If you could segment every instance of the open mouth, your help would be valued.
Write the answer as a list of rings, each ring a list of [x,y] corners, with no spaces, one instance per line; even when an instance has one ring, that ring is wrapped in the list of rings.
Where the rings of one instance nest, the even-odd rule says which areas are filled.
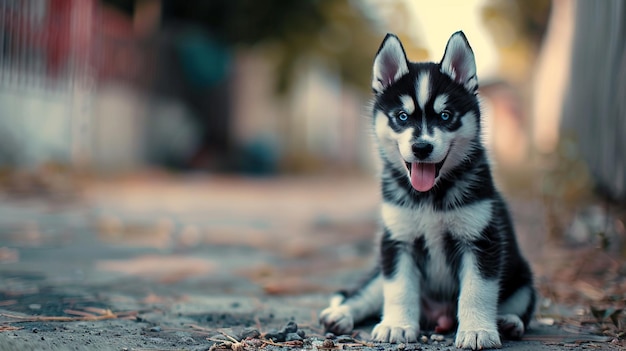
[[[405,162],[405,166],[409,172],[411,184],[415,190],[422,192],[429,191],[433,187],[441,169],[447,158],[448,154],[447,153],[443,160],[437,163],[416,162],[412,163]]]

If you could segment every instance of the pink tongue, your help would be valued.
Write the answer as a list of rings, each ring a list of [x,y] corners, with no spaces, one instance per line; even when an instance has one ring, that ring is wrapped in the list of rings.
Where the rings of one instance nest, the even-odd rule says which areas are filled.
[[[425,192],[429,190],[434,186],[435,180],[435,175],[436,171],[434,163],[411,163],[411,183],[415,190],[422,192]]]

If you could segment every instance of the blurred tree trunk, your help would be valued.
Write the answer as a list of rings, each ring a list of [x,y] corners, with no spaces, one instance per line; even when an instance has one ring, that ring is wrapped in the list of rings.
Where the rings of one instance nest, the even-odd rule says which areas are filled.
[[[626,23],[626,0],[607,0],[601,1],[579,0],[576,3],[575,31],[573,41],[571,72],[562,111],[561,126],[561,138],[571,138],[578,144],[581,157],[586,162],[597,190],[612,200],[626,203]]]

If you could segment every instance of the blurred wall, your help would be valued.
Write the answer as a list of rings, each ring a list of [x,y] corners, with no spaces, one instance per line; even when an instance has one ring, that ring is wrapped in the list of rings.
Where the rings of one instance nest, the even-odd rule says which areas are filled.
[[[116,1],[74,0],[7,0],[0,2],[0,130],[0,163],[14,167],[33,167],[40,163],[55,162],[105,172],[130,171],[153,166],[180,169],[200,169],[214,171],[237,171],[255,174],[282,172],[308,172],[334,168],[346,170],[368,168],[372,153],[369,147],[368,124],[361,118],[367,98],[364,88],[346,84],[335,62],[311,57],[294,61],[290,89],[278,94],[275,87],[282,84],[284,70],[276,64],[277,44],[270,40],[261,45],[227,45],[205,28],[202,23],[178,18],[161,24],[164,8],[161,0],[130,1],[119,7]],[[361,16],[357,7],[341,7],[352,19]],[[362,57],[357,63],[367,61],[369,67],[370,57]],[[369,70],[358,76],[369,79]]]
[[[561,137],[576,144],[579,157],[585,162],[593,179],[594,187],[611,200],[626,203],[626,39],[626,1],[610,0],[597,2],[580,0],[575,2],[576,11],[570,74],[562,110]]]
[[[25,1],[7,0],[0,2],[0,165],[31,168],[45,162],[67,163],[84,161],[90,149],[90,123],[94,81],[89,63],[91,59],[89,48],[93,39],[91,30],[95,2],[91,0],[76,2],[71,0]]]

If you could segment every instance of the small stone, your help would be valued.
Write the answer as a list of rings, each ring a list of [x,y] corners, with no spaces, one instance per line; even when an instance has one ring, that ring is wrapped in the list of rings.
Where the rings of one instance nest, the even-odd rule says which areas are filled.
[[[44,336],[41,336],[41,340],[45,340]]]
[[[31,329],[32,333],[38,333],[39,329],[38,331],[38,328],[34,327],[36,328],[33,328]]]
[[[335,346],[335,344],[333,340],[329,339],[325,339],[323,343],[322,342],[322,347],[325,348],[334,348]]]
[[[430,338],[431,340],[436,341],[444,341],[445,339],[444,335],[438,334],[432,334]]]
[[[159,332],[161,331],[161,327],[159,326],[154,326],[150,328],[150,332]]]
[[[262,340],[256,339],[250,339],[245,341],[246,344],[256,348],[259,349],[260,349],[264,342]]]
[[[264,338],[268,340],[271,340],[275,342],[284,342],[286,337],[286,333],[283,331],[278,331],[274,329],[271,330],[265,333]]]
[[[296,323],[292,321],[289,321],[282,330],[286,333],[295,333],[298,329],[298,327]]]
[[[286,336],[285,341],[302,341],[303,339],[298,334],[294,333],[288,333]]]
[[[354,342],[354,340],[351,336],[347,335],[341,335],[337,337],[336,340],[337,343],[350,343]]]
[[[406,346],[406,345],[407,344],[401,343],[397,345],[397,349],[400,350],[405,350]]]
[[[188,345],[195,344],[195,340],[193,338],[189,337],[182,337],[180,340],[181,343],[188,344]]]
[[[240,337],[241,340],[246,339],[255,339],[259,338],[261,334],[259,331],[259,330],[252,328],[246,328],[241,332]]]
[[[547,325],[551,326],[555,324],[555,319],[553,318],[540,318],[536,320],[541,324],[546,325]]]
[[[428,339],[429,340],[427,336],[426,335],[422,335],[420,339],[421,342],[424,343],[428,343]]]
[[[304,330],[300,329],[295,333],[298,335],[302,338],[305,338],[305,334],[306,335]]]
[[[325,333],[325,338],[328,339],[335,339],[335,337],[336,337],[334,333],[330,332],[326,332],[328,333]]]

